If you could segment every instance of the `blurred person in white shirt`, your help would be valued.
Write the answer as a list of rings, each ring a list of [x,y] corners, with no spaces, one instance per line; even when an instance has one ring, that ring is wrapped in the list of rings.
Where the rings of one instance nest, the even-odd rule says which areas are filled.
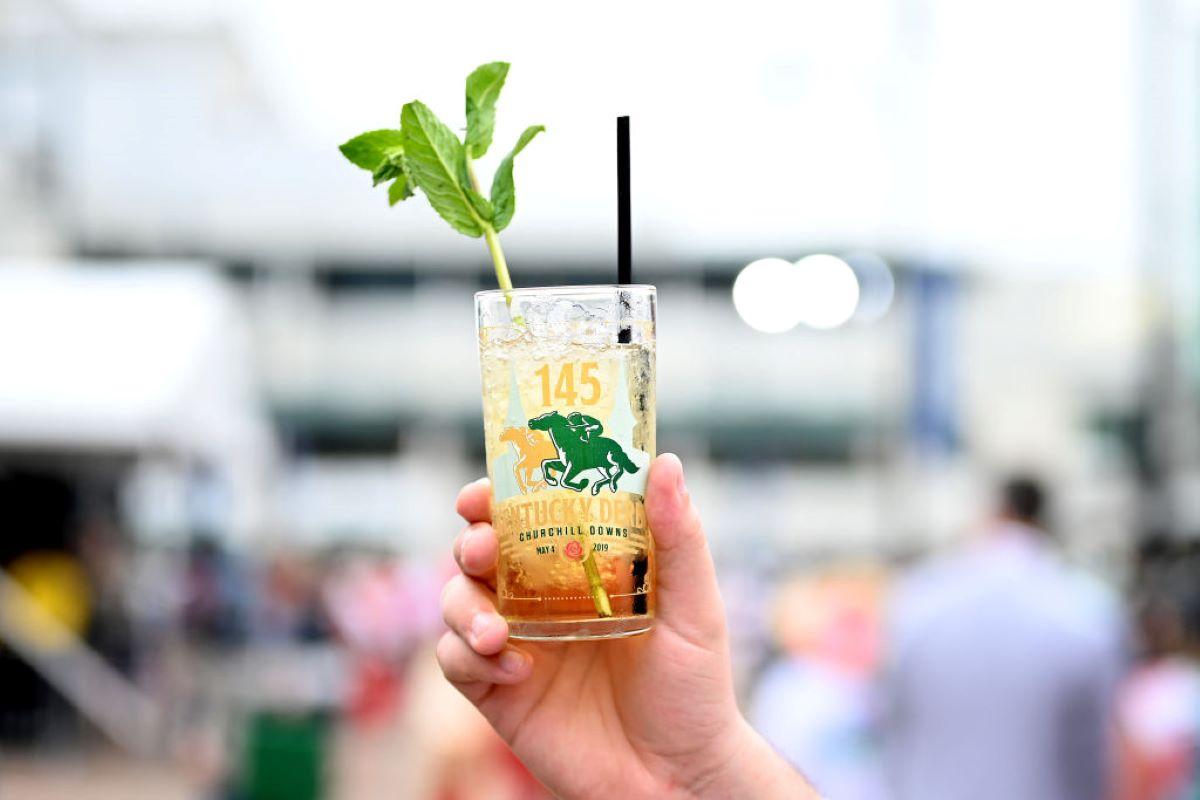
[[[891,609],[888,662],[883,682],[888,781],[896,800],[1013,800],[1096,800],[1108,794],[1111,775],[1113,693],[1120,666],[1121,621],[1115,596],[1097,581],[1068,567],[1055,551],[1042,524],[1046,493],[1033,479],[1018,477],[1005,483],[998,512],[979,537],[956,552],[936,558],[914,570],[898,587]]]

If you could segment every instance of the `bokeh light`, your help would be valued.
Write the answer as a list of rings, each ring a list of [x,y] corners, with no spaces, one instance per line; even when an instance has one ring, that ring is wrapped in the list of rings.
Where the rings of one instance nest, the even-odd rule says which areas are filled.
[[[764,258],[752,262],[742,269],[735,280],[732,292],[734,306],[742,320],[753,329],[766,333],[780,333],[788,331],[801,322],[804,314],[800,300],[803,289],[800,272],[795,265],[781,258]]]
[[[889,309],[893,301],[895,293],[895,280],[891,269],[885,260],[875,253],[868,251],[855,251],[844,256],[844,260],[850,265],[858,279],[860,295],[853,317],[858,322],[872,322],[881,318]]]
[[[859,300],[859,282],[852,268],[843,259],[827,254],[815,254],[803,258],[792,265],[793,279],[797,292],[792,300],[800,321],[812,328],[827,329],[838,327],[848,321],[854,313]]]

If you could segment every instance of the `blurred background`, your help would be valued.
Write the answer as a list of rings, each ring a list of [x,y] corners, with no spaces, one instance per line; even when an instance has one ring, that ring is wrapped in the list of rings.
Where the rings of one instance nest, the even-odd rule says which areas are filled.
[[[0,797],[533,798],[541,792],[440,678],[432,659],[459,486],[484,472],[472,293],[495,283],[483,243],[453,234],[420,197],[393,210],[336,146],[364,129],[395,126],[402,103],[420,97],[455,127],[462,124],[462,79],[485,60],[513,61],[485,173],[528,123],[548,126],[517,162],[518,214],[502,238],[518,286],[615,280],[615,115],[632,115],[635,278],[659,287],[658,448],[681,454],[710,533],[727,603],[741,701],[755,724],[838,798],[887,797],[885,683],[890,603],[914,563],[979,540],[1006,476],[1035,475],[1050,497],[1044,521],[1064,559],[1109,598],[1121,672],[1112,685],[1112,785],[1133,797],[1178,798],[1194,780],[1200,689],[1193,662],[1200,609],[1200,6],[1190,0],[864,0],[704,4],[611,2],[587,11],[559,3],[421,5],[354,0],[314,5],[273,0],[0,0]],[[780,274],[802,277],[793,302],[779,304]]]

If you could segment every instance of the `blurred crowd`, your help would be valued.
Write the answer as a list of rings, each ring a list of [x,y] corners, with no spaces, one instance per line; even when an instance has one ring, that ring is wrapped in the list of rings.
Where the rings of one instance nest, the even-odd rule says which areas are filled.
[[[1030,478],[1015,478],[1004,486],[992,515],[957,548],[891,574],[865,567],[826,569],[785,585],[775,611],[779,653],[764,670],[752,694],[751,721],[798,767],[804,769],[831,798],[1114,798],[1118,800],[1183,800],[1200,796],[1200,565],[1193,546],[1154,542],[1140,549],[1134,577],[1122,593],[1069,563],[1045,523],[1046,490]]]
[[[484,459],[470,293],[495,284],[483,242],[451,234],[423,200],[392,209],[336,147],[365,127],[394,127],[401,104],[418,96],[458,128],[463,74],[489,58],[513,61],[494,138],[509,143],[530,122],[547,126],[519,165],[520,211],[503,239],[517,286],[605,283],[614,279],[612,117],[631,114],[636,280],[659,286],[657,445],[683,455],[725,595],[739,699],[750,721],[833,800],[1200,800],[1200,168],[1200,4],[1180,1],[845,0],[840,2],[529,4],[278,3],[267,0],[9,0],[0,3],[0,798],[111,798],[523,800],[545,794],[435,667],[439,590],[451,570],[454,488],[480,472]],[[1019,475],[984,496],[995,472]]]
[[[954,547],[912,564],[829,563],[804,569],[770,586],[769,633],[744,659],[742,698],[751,723],[830,797],[841,800],[907,798],[1186,800],[1200,796],[1200,556],[1194,547],[1153,540],[1141,547],[1127,587],[1109,586],[1063,557],[1048,525],[1046,490],[1028,477],[1006,483],[988,515]],[[87,520],[73,552],[30,551],[6,566],[13,583],[66,632],[27,620],[33,649],[70,660],[74,646],[90,649],[153,708],[146,757],[174,764],[192,796],[234,799],[405,796],[451,800],[540,798],[545,794],[482,721],[439,677],[430,648],[441,628],[437,597],[453,566],[347,544],[311,552],[293,548],[250,558],[201,533],[184,549],[134,547],[109,520]],[[93,747],[105,738],[58,696],[71,697],[71,682],[51,688],[55,673],[27,653],[0,649],[0,673],[7,690],[0,697],[0,740],[10,755],[30,746]],[[732,626],[743,624],[734,605],[743,589],[729,589]]]

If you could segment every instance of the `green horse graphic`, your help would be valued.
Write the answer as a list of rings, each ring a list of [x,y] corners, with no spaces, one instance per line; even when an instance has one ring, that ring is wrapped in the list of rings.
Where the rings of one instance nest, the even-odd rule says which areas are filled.
[[[541,465],[542,475],[548,484],[567,488],[581,493],[590,481],[580,475],[589,470],[598,470],[602,477],[591,486],[592,496],[597,494],[607,484],[611,492],[616,493],[619,479],[625,474],[638,472],[639,467],[634,464],[616,441],[598,434],[603,431],[600,423],[593,418],[573,411],[567,418],[555,410],[527,421],[530,429],[548,432],[558,454],[558,458],[544,460]]]

